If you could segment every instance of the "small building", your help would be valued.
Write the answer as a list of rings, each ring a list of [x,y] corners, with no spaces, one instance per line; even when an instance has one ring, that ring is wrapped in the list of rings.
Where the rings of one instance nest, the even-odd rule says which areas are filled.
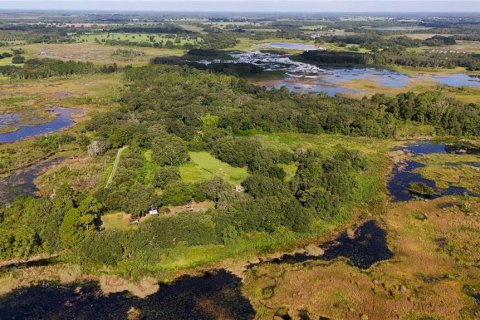
[[[159,213],[158,208],[153,206],[151,206],[148,212],[149,215],[158,215]]]

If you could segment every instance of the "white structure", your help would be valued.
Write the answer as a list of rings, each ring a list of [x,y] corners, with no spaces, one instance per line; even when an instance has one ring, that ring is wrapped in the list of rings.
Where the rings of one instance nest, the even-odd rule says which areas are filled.
[[[153,207],[150,207],[148,214],[153,215],[158,215],[159,213],[159,212],[157,208],[152,206]]]
[[[245,190],[243,186],[241,185],[236,185],[235,187],[235,191],[238,192],[244,192]]]

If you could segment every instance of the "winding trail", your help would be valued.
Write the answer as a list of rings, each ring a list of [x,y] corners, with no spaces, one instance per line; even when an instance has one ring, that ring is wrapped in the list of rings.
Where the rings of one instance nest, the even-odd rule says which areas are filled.
[[[112,181],[118,167],[118,166],[122,152],[126,149],[128,148],[128,146],[124,146],[117,151],[117,154],[114,162],[113,167],[106,184],[105,187],[106,189]]]

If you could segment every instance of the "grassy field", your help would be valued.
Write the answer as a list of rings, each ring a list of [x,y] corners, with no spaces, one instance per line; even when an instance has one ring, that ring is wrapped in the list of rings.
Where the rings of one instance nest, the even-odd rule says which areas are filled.
[[[273,42],[281,42],[296,43],[300,43],[309,45],[313,45],[315,44],[313,40],[308,40],[308,41],[297,39],[285,39],[273,37],[267,39],[259,40],[261,41],[247,38],[239,38],[240,42],[234,47],[227,49],[230,50],[237,50],[246,51],[262,49],[273,49],[266,44]],[[296,53],[303,52],[298,50],[278,49],[274,49],[286,52]]]
[[[96,43],[85,42],[87,43],[53,44],[47,44],[41,43],[22,46],[26,53],[26,58],[50,58],[64,60],[89,61],[97,64],[116,63],[119,65],[132,65],[147,64],[153,58],[159,56],[182,56],[187,51],[179,49],[155,48],[146,47],[124,46],[108,46]],[[133,57],[123,57],[115,54],[117,49],[134,50],[144,54]]]
[[[200,44],[202,39],[198,37],[193,37],[180,35],[158,34],[136,33],[94,33],[90,34],[85,34],[79,35],[74,37],[77,42],[83,42],[98,43],[96,42],[106,43],[106,40],[124,41],[133,43],[142,42],[150,44],[154,42],[163,42],[164,44],[168,41],[172,41],[174,45],[182,45],[189,44],[196,45]]]
[[[126,214],[123,212],[114,212],[112,213],[106,214],[102,216],[102,226],[106,229],[112,229],[125,230],[123,231],[130,230],[135,230],[137,227],[137,225],[131,225],[130,222],[131,218],[130,215]]]
[[[10,58],[6,58],[0,59],[0,66],[15,65],[12,62],[12,57],[8,57]],[[17,66],[22,66],[22,64],[17,64]]]
[[[348,89],[359,91],[358,93],[344,93],[344,95],[356,98],[361,98],[364,96],[371,96],[377,93],[381,93],[389,95],[396,95],[400,93],[410,91],[418,93],[434,90],[440,90],[445,94],[466,103],[480,103],[480,87],[453,87],[439,84],[427,74],[424,73],[418,70],[414,74],[412,69],[406,73],[413,77],[412,78],[408,85],[396,88],[392,87],[385,87],[378,81],[367,79],[359,79],[338,83],[338,85]],[[453,69],[445,73],[443,69],[438,71],[434,74],[439,75],[451,73],[462,73],[466,70]],[[415,78],[420,74],[422,74],[423,78]],[[404,69],[398,70],[403,73]],[[430,70],[430,74],[432,74],[432,70]]]
[[[215,158],[207,152],[189,152],[191,161],[185,164],[180,167],[180,172],[182,179],[186,182],[192,182],[192,183],[212,178],[216,176],[220,177],[230,184],[235,185],[240,184],[248,175],[246,168],[236,168]]]

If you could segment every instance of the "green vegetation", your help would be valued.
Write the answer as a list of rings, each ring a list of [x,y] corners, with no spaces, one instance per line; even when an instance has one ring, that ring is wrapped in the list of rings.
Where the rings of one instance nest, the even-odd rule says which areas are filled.
[[[246,178],[248,174],[246,169],[242,168],[236,168],[220,161],[207,152],[190,152],[189,154],[191,161],[185,164],[180,167],[180,172],[182,180],[186,182],[193,183],[210,179],[214,177],[219,177],[233,185],[238,185]]]
[[[136,225],[130,224],[131,217],[129,215],[122,212],[116,212],[112,213],[104,214],[101,219],[102,219],[102,227],[106,229],[106,230],[111,229],[115,229],[127,231],[128,230],[132,230],[136,228]]]
[[[191,48],[200,45],[202,41],[201,37],[187,35],[171,34],[134,33],[114,32],[110,33],[102,33],[82,34],[73,37],[76,42],[92,42],[109,45],[120,45],[144,47],[167,48]]]
[[[86,24],[4,22],[0,27],[0,40],[5,48],[0,57],[2,80],[1,114],[18,114],[22,124],[43,123],[49,119],[48,108],[55,105],[85,109],[74,128],[0,146],[0,172],[6,177],[48,159],[66,159],[35,174],[36,197],[22,195],[0,207],[0,261],[55,256],[59,263],[79,266],[85,276],[106,275],[137,279],[148,276],[167,281],[193,269],[207,267],[241,269],[246,260],[297,249],[330,237],[354,223],[374,218],[387,228],[388,246],[396,255],[363,273],[343,260],[307,262],[303,265],[261,264],[245,272],[245,291],[261,318],[280,316],[347,319],[370,318],[420,318],[424,309],[441,318],[468,317],[476,311],[470,298],[478,287],[478,200],[465,196],[399,203],[387,203],[386,182],[391,166],[388,151],[400,143],[394,139],[409,137],[464,139],[477,144],[480,133],[480,109],[478,89],[434,86],[426,76],[404,88],[392,88],[367,97],[331,96],[260,87],[246,80],[283,75],[283,71],[268,73],[255,64],[228,62],[232,53],[226,49],[262,49],[265,43],[276,41],[323,45],[328,51],[293,52],[298,58],[321,64],[377,65],[433,72],[435,67],[478,70],[478,55],[475,51],[438,53],[436,49],[458,47],[461,41],[478,41],[474,22],[426,18],[422,20],[315,18],[172,18],[146,17],[141,22],[136,15],[89,15]],[[478,194],[478,156],[465,154],[432,154],[414,158],[425,166],[415,171],[435,183],[435,188],[462,187]],[[434,189],[423,183],[412,183],[407,190],[415,195],[436,196]],[[9,276],[0,278],[0,283],[10,290],[22,282]],[[371,81],[343,83],[345,88],[375,87]],[[209,64],[204,61],[217,59],[225,62]],[[4,126],[1,131],[14,130],[16,126]],[[86,16],[79,14],[78,21],[86,22]],[[65,22],[73,17],[55,17]]]
[[[450,186],[462,187],[472,192],[476,193],[480,188],[480,183],[478,179],[480,163],[478,156],[465,154],[434,154],[430,155],[426,155],[418,158],[418,162],[427,165],[419,169],[416,171],[426,178],[436,182],[437,187],[442,188],[447,188]]]
[[[410,183],[408,186],[408,192],[409,192],[416,195],[429,197],[435,195],[435,191],[429,186],[425,183]]]

